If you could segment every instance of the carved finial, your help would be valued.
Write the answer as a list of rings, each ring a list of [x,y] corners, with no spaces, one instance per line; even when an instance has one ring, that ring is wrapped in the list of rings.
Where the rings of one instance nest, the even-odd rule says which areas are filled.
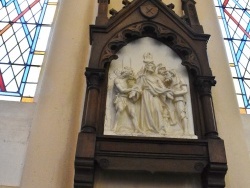
[[[173,10],[175,7],[176,6],[172,3],[170,4],[168,4],[167,7]]]
[[[110,2],[110,0],[98,0],[99,5],[98,8],[98,14],[96,18],[96,24],[99,25],[104,25],[108,22],[108,18],[107,14],[108,10],[108,5]]]
[[[123,0],[122,3],[124,6],[125,4],[125,7],[129,5],[130,3],[131,5],[131,2],[127,0]]]
[[[98,0],[98,3],[108,3],[109,5],[110,1],[111,0]]]
[[[197,32],[200,33],[204,33],[203,29],[199,22],[198,16],[197,14],[195,4],[197,3],[193,0],[182,0],[182,8],[186,17],[188,17],[184,20]]]
[[[112,8],[109,12],[112,16],[114,16],[118,14],[118,10],[117,12],[116,10]]]

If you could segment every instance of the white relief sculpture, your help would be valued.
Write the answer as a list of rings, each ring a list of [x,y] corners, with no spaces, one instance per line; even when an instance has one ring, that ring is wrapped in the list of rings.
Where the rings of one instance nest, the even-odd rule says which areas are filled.
[[[138,75],[135,87],[139,90],[134,90],[130,93],[129,97],[137,101],[140,99],[139,103],[140,103],[138,116],[140,121],[139,126],[143,134],[148,134],[152,133],[156,134],[159,133],[163,134],[167,132],[168,125],[169,123],[165,117],[164,108],[168,108],[166,100],[173,100],[173,94],[171,90],[165,87],[163,83],[155,71],[156,71],[156,66],[153,61],[152,56],[149,52],[144,55],[144,61],[145,65],[141,72]]]
[[[112,130],[115,132],[119,132],[119,128],[120,128],[119,124],[121,121],[122,115],[123,113],[127,113],[131,119],[133,127],[132,132],[139,132],[138,129],[138,122],[135,111],[135,107],[133,103],[129,97],[129,92],[130,94],[132,90],[133,92],[133,85],[134,87],[136,81],[134,75],[133,71],[130,67],[125,67],[120,73],[116,72],[117,76],[114,81],[114,89],[116,94],[114,100],[114,104],[116,112],[114,126]]]
[[[173,102],[175,106],[175,111],[178,118],[182,127],[184,135],[188,135],[190,134],[188,128],[188,118],[186,112],[186,95],[188,91],[187,88],[187,84],[183,83],[183,82],[180,78],[176,73],[175,70],[170,70],[169,69],[168,74],[169,75],[167,83],[169,84],[168,87],[173,90],[174,98]]]
[[[191,101],[188,86],[179,73],[180,70],[170,66],[171,64],[159,62],[155,61],[151,53],[147,52],[141,56],[141,61],[139,62],[137,57],[136,65],[131,64],[131,58],[129,57],[123,56],[122,63],[113,64],[109,75],[108,90],[104,134],[109,135],[141,136],[150,137],[188,138],[194,139],[198,138],[194,133],[192,122],[190,119]],[[129,66],[123,68],[123,59],[130,59]],[[188,105],[187,107],[187,94],[188,96]]]
[[[158,63],[157,70],[158,68],[157,72],[159,77],[163,83],[165,87],[170,89],[170,87],[168,87],[168,84],[170,80],[170,77],[168,71],[165,66],[164,66],[160,63],[159,65]],[[177,121],[176,123],[175,111],[171,109],[174,109],[174,106],[172,100],[166,100],[168,108],[166,109],[167,111],[166,113],[170,123],[170,125],[176,125]]]

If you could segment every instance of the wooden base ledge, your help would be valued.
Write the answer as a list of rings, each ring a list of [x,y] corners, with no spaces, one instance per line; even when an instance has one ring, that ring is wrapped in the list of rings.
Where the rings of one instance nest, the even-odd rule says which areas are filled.
[[[225,186],[224,178],[227,170],[226,160],[223,140],[219,139],[198,140],[182,139],[159,139],[157,138],[149,140],[147,138],[115,137],[107,137],[103,136],[96,138],[95,158],[90,159],[82,158],[78,156],[75,162],[76,167],[75,188],[88,188],[93,187],[94,175],[94,169],[98,167],[104,170],[137,171],[161,172],[180,173],[193,173],[200,174],[202,178],[203,188],[217,187],[219,188]]]

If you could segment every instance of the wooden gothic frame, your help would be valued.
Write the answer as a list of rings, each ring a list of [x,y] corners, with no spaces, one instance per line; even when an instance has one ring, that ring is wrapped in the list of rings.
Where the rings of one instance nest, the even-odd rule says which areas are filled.
[[[104,169],[127,170],[145,170],[159,172],[174,172],[197,173],[201,175],[202,183],[202,187],[207,188],[213,187],[220,188],[225,187],[225,183],[224,179],[227,169],[227,165],[224,144],[223,140],[219,138],[213,109],[213,105],[211,91],[211,87],[216,84],[215,78],[212,74],[207,57],[207,43],[210,36],[204,33],[202,27],[199,23],[194,0],[182,0],[182,8],[185,14],[182,18],[173,12],[174,4],[165,5],[161,0],[134,0],[131,2],[127,0],[122,1],[124,5],[123,9],[118,12],[114,9],[110,10],[112,17],[108,19],[107,15],[109,0],[98,0],[99,5],[98,14],[95,25],[90,25],[90,40],[92,47],[89,65],[86,69],[87,87],[81,130],[79,134],[75,162],[75,188],[92,188],[94,183],[94,175],[96,167]],[[182,60],[182,64],[187,68],[189,79],[195,133],[199,139],[185,139],[113,136],[103,135],[107,91],[108,75],[109,66],[111,61],[117,58],[116,54],[119,50],[130,42],[143,37],[151,37],[161,42],[169,47],[178,54]]]

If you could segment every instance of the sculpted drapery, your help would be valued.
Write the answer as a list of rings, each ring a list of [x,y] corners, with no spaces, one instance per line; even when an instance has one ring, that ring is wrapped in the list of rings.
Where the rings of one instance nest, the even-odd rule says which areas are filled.
[[[150,57],[145,56],[144,57],[145,67],[142,74],[138,76],[136,85],[140,90],[140,94],[141,100],[140,98],[139,118],[140,122],[139,125],[139,129],[144,133],[166,133],[168,125],[166,110],[169,109],[167,105],[166,100],[170,99],[171,100],[173,99],[171,90],[165,87],[163,83],[159,77],[156,73],[156,66],[151,59],[150,54],[146,54]],[[133,97],[132,95],[129,97]],[[139,93],[138,91],[135,92]]]
[[[117,135],[152,136],[183,136],[187,137],[193,134],[189,132],[186,103],[187,85],[180,79],[175,70],[167,68],[160,63],[156,64],[151,53],[147,52],[142,56],[141,68],[137,72],[131,67],[124,67],[121,69],[116,69],[113,83],[111,86],[113,94],[112,97],[115,113],[114,120],[109,130],[112,134]]]

